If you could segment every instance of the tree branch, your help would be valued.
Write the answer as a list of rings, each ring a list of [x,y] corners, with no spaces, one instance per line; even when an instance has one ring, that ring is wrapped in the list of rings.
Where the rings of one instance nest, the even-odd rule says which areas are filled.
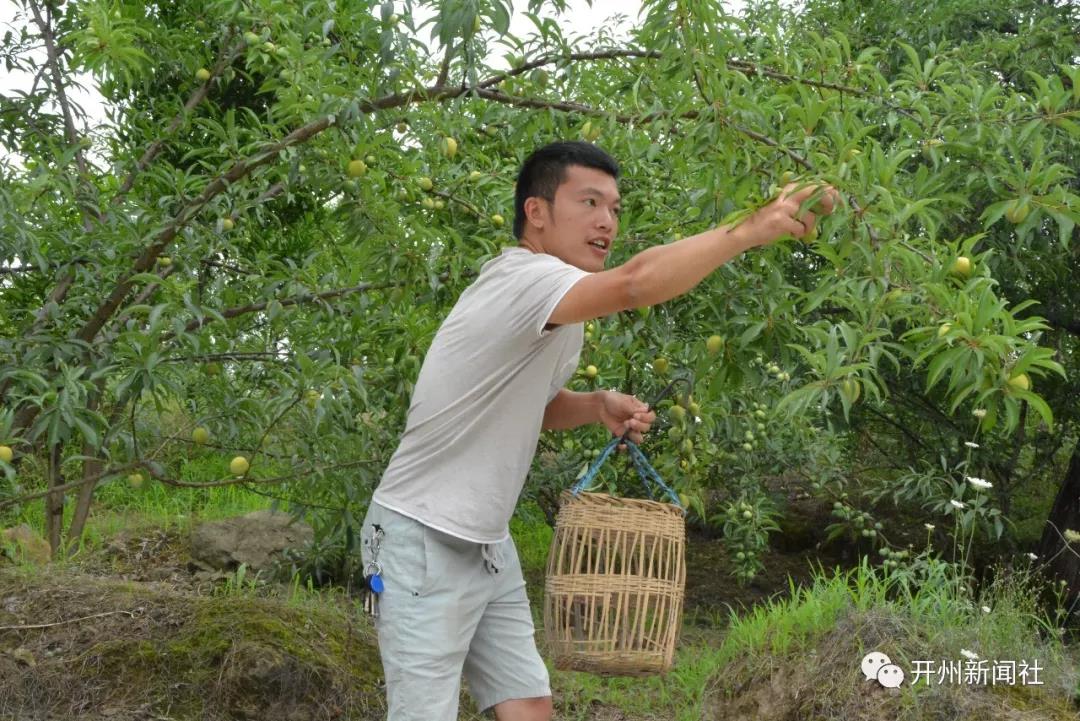
[[[159,283],[151,283],[143,289],[134,300],[133,304],[136,305],[147,303],[159,287]],[[264,202],[278,196],[283,191],[285,187],[284,183],[279,182],[270,187],[256,199],[256,203]],[[177,270],[177,265],[171,265],[159,273],[163,280],[173,274]],[[126,313],[119,317],[116,324],[122,326],[131,315]],[[111,342],[114,338],[108,338],[106,342]]]
[[[355,286],[324,291],[317,293],[304,293],[276,301],[283,306],[289,306],[329,299],[339,297],[344,295],[401,286],[405,284],[404,280],[377,283],[373,282],[362,283]],[[226,309],[220,313],[223,318],[228,319],[266,309],[274,299],[258,302]],[[189,321],[185,328],[185,332],[192,332],[217,318],[204,317]],[[170,332],[163,335],[162,342],[170,339],[176,335]],[[445,272],[438,277],[445,281],[450,275]]]
[[[290,470],[287,474],[270,478],[261,478],[257,479],[247,476],[237,477],[205,482],[180,481],[157,474],[150,470],[150,475],[157,480],[167,485],[177,487],[206,488],[249,483],[267,485],[295,481],[298,477],[311,474],[319,470],[327,471],[372,464],[380,464],[385,462],[381,459],[363,459],[326,466],[316,467],[302,465]]]
[[[227,352],[212,354],[204,354],[196,356],[180,356],[162,359],[162,363],[190,363],[195,361],[202,362],[213,362],[221,360],[239,361],[286,360],[292,355],[286,352],[266,351],[264,352]]]
[[[111,203],[116,204],[129,192],[135,181],[136,176],[148,166],[161,150],[167,137],[179,127],[187,113],[205,99],[210,87],[211,80],[218,75],[238,54],[234,51],[229,53],[225,52],[226,42],[213,69],[211,79],[201,85],[191,96],[185,104],[183,110],[172,119],[163,136],[154,141],[147,149],[126,178]],[[51,292],[48,300],[37,312],[34,322],[28,335],[35,335],[41,331],[50,306],[57,305],[63,302],[74,283],[75,277],[75,268],[69,266],[63,277]],[[62,85],[58,85],[58,93],[64,113],[66,132],[70,143],[78,142],[74,132],[73,122]],[[48,25],[43,23],[35,2],[31,3],[37,22],[44,36],[48,29]],[[76,156],[81,173],[85,175],[86,166],[81,147]],[[0,384],[0,398],[3,398],[6,391],[10,386],[10,381],[6,380]],[[84,213],[84,230],[90,231],[89,222]],[[50,52],[50,64],[55,68],[55,54]],[[48,31],[47,46],[52,42],[51,31]],[[95,211],[100,222],[102,218],[100,211]],[[73,263],[82,261],[69,261]]]
[[[62,112],[66,139],[69,145],[76,147],[76,160],[81,184],[86,185],[87,167],[84,152],[74,126],[74,118],[64,87],[62,73],[59,66],[59,56],[51,26],[42,16],[36,0],[30,0],[29,6],[43,38],[47,52],[47,66],[52,79],[52,85]],[[40,333],[50,308],[60,304],[66,297],[75,280],[75,269],[70,266],[50,293],[48,299],[36,313],[35,318],[28,335],[32,336]],[[90,232],[92,228],[86,206],[80,203],[80,210],[84,232]],[[0,399],[3,399],[12,381],[6,378],[0,385]],[[100,223],[102,219],[100,212],[95,207],[95,215]]]
[[[30,0],[28,4],[41,34],[47,51],[47,61],[52,85],[61,109],[65,131],[65,138],[70,146],[77,147],[75,157],[80,178],[84,185],[88,173],[88,169],[83,148],[75,128],[73,115],[63,82],[63,73],[60,67],[59,55],[51,26],[42,16],[37,0]],[[87,208],[84,206],[80,208],[84,231],[89,232],[92,228]],[[101,218],[100,214],[95,210],[99,223]]]
[[[544,100],[511,95],[498,90],[490,90],[478,85],[472,92],[479,97],[517,107],[561,110],[567,112],[575,112],[593,116],[605,116],[604,112],[583,104],[573,102]],[[628,122],[635,116],[625,115],[615,115],[616,122],[624,123]],[[690,111],[695,118],[697,114],[696,111]]]
[[[34,266],[26,264],[19,266],[8,266],[0,267],[0,275],[14,275],[35,272],[39,269]],[[54,265],[54,267],[58,267],[58,265]]]
[[[209,267],[214,267],[233,272],[240,275],[257,276],[261,276],[262,274],[256,271],[248,270],[225,262],[203,259],[205,260],[200,261],[202,265]]]
[[[96,484],[88,483],[81,486],[72,517],[65,535],[68,554],[74,552],[81,537],[90,512],[94,492]],[[98,449],[93,446],[89,439],[84,439],[82,453],[84,457],[83,464],[83,477],[89,476],[99,472],[103,464],[102,459],[96,456]],[[105,377],[99,377],[87,398],[87,410],[96,411],[105,390],[106,382]]]
[[[133,287],[132,277],[149,269],[182,228],[188,225],[211,200],[257,168],[270,163],[285,149],[304,142],[329,127],[334,121],[334,116],[328,116],[300,127],[281,140],[269,145],[251,157],[238,161],[227,171],[210,182],[196,200],[181,210],[170,223],[153,237],[150,245],[136,261],[132,270],[120,280],[106,299],[94,312],[90,318],[75,335],[75,338],[90,343],[119,307]]]
[[[114,313],[131,289],[130,277],[147,270],[156,258],[178,233],[215,197],[257,168],[274,161],[283,150],[306,141],[330,127],[336,119],[332,115],[312,122],[297,129],[281,140],[267,146],[252,157],[238,161],[226,172],[209,183],[197,199],[180,211],[171,223],[156,235],[151,244],[137,261],[132,272],[120,281],[108,298],[95,312],[90,319],[76,335],[78,339],[90,342]],[[439,84],[426,88],[387,96],[360,104],[360,112],[368,113],[420,102],[438,101],[472,94],[525,107],[548,107],[570,111],[597,114],[601,113],[586,106],[574,103],[555,103],[512,97],[499,92],[484,89],[485,84],[491,84],[490,79],[474,88],[465,87],[453,88]],[[654,56],[636,51],[612,51],[605,53],[571,54],[568,59],[596,59],[605,57]],[[517,74],[538,65],[531,62],[511,72]],[[757,140],[765,137],[733,125]],[[680,116],[687,118],[697,117],[697,111],[689,111]],[[619,122],[629,122],[632,116],[620,117]],[[802,166],[813,169],[807,161],[801,160]],[[779,144],[766,138],[776,148]],[[653,114],[646,119],[662,114]]]
[[[573,53],[566,55],[546,55],[489,78],[478,85],[479,88],[488,88],[498,84],[504,79],[520,75],[536,68],[561,62],[616,59],[625,58],[660,59],[664,56],[660,51],[627,50],[607,50],[593,52]],[[856,87],[807,79],[783,73],[748,62],[728,59],[725,64],[732,69],[780,81],[833,90],[877,101],[889,108],[913,118],[918,119],[912,112],[875,94]]]
[[[772,138],[734,122],[720,112],[720,104],[709,97],[705,90],[704,81],[695,67],[693,73],[695,83],[701,98],[706,105],[714,108],[716,117],[719,122],[756,141],[783,153],[799,166],[815,174],[820,173],[810,161],[782,145]],[[856,216],[861,219],[865,213],[854,196],[849,196],[848,200]],[[876,245],[879,241],[879,237],[876,231],[868,221],[863,221],[871,239]]]
[[[902,424],[879,411],[868,405],[864,408],[872,414],[900,431],[916,445],[920,448],[926,449],[926,444],[908,428]]]
[[[452,56],[452,51],[454,46],[453,42],[447,44],[446,50],[436,82],[436,86],[442,86],[446,84],[448,79],[449,69]]]

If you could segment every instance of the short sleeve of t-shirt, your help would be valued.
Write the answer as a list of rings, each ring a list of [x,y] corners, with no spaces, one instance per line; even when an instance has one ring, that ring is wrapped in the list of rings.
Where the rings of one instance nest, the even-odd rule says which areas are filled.
[[[514,292],[508,294],[506,309],[517,327],[535,337],[544,333],[544,328],[555,308],[574,284],[589,273],[548,254],[534,254],[524,249],[513,249],[509,252],[523,255],[513,257],[516,266],[509,281],[513,283]]]

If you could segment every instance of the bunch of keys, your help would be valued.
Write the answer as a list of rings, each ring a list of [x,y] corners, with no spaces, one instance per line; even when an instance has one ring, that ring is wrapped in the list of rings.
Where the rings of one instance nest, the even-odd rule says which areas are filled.
[[[374,618],[378,618],[378,597],[385,588],[381,576],[381,567],[377,560],[383,533],[382,528],[376,525],[370,541],[371,553],[371,560],[365,568],[363,586],[361,590],[363,597],[363,610]]]
[[[384,589],[384,585],[381,576],[381,567],[377,562],[373,561],[367,565],[365,569],[363,593],[363,605],[364,611],[374,618],[378,618],[378,597]]]

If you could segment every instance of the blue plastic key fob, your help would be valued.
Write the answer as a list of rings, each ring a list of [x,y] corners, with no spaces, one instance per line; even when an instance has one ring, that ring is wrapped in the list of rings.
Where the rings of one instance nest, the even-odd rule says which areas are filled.
[[[379,574],[372,574],[368,580],[368,584],[370,591],[376,594],[381,594],[384,589],[384,584]]]

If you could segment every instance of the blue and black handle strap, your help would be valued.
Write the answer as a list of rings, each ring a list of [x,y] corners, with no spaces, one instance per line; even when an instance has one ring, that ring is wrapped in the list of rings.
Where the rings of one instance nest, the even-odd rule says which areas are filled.
[[[571,493],[575,496],[592,484],[600,468],[616,447],[625,445],[636,470],[650,498],[654,498],[653,487],[659,487],[679,509],[686,511],[677,494],[665,483],[638,446],[628,439],[629,431],[621,436],[615,436],[610,440],[583,476],[571,487]],[[649,405],[650,409],[655,409],[657,405],[671,394],[677,384],[686,382],[689,392],[693,386],[691,376],[682,376],[672,380],[658,394]]]

